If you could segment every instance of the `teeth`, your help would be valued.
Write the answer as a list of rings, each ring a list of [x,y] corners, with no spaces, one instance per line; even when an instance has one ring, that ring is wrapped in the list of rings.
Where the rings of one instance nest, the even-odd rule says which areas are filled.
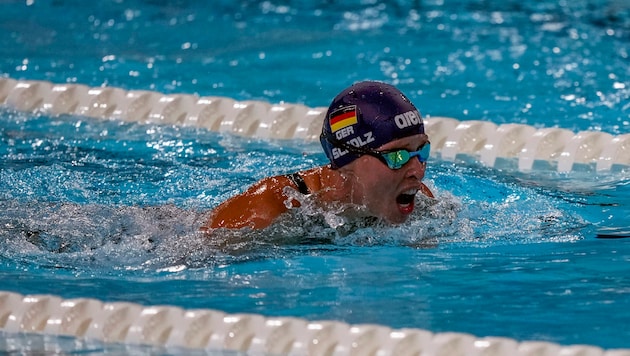
[[[410,189],[408,190],[403,192],[402,194],[410,195],[414,195],[419,191],[416,189]]]

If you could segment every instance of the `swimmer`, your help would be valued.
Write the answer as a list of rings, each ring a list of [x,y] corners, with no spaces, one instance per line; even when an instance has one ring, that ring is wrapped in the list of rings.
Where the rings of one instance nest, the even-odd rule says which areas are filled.
[[[243,193],[227,200],[213,210],[202,230],[221,228],[235,229],[244,228],[260,229],[271,225],[278,217],[292,208],[299,207],[300,203],[286,194],[285,187],[290,187],[305,195],[311,195],[319,205],[343,204],[344,209],[341,215],[349,219],[376,218],[391,224],[399,224],[405,222],[414,210],[416,194],[420,193],[433,198],[431,191],[422,183],[430,150],[430,145],[420,113],[407,97],[396,88],[386,83],[366,81],[357,83],[342,91],[332,102],[324,119],[320,142],[331,164],[291,174],[265,178],[249,188]]]

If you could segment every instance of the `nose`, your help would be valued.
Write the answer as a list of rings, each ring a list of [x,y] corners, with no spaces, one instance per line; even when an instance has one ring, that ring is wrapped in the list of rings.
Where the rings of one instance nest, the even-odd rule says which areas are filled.
[[[426,162],[423,163],[414,157],[414,158],[409,161],[404,167],[405,171],[405,178],[412,178],[421,181],[424,177],[426,169]]]

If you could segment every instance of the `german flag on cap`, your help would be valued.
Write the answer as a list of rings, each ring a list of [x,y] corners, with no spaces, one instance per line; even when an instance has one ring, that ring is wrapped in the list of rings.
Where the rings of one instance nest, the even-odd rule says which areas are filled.
[[[351,125],[357,124],[357,119],[356,104],[351,106],[345,107],[333,112],[330,116],[329,120],[332,133]]]

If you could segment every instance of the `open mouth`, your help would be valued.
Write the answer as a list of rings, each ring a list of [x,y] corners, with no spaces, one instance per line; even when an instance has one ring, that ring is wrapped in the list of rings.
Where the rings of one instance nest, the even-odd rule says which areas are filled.
[[[402,193],[396,197],[396,201],[399,206],[400,211],[405,214],[408,214],[412,212],[414,207],[415,196],[418,190],[412,189]]]

